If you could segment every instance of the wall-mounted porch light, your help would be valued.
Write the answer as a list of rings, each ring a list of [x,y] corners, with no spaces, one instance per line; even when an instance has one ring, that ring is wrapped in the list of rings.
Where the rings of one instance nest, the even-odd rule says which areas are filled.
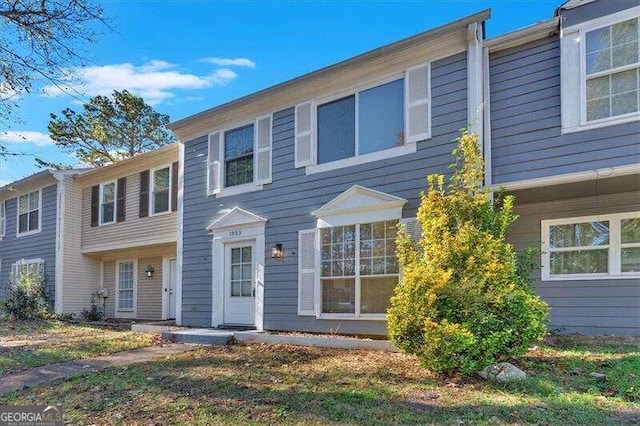
[[[283,246],[281,243],[276,243],[272,248],[272,253],[271,257],[274,258],[282,258],[284,257],[284,253]]]
[[[146,271],[146,273],[147,277],[151,278],[153,275],[155,271],[152,265],[148,265]]]

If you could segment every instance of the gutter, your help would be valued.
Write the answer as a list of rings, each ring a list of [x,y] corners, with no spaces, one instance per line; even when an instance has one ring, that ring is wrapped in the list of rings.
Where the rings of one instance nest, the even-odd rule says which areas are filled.
[[[298,84],[302,84],[311,79],[329,73],[336,72],[340,70],[374,58],[383,57],[392,51],[408,47],[425,42],[431,39],[461,28],[466,28],[469,23],[482,22],[490,18],[491,12],[489,8],[479,12],[441,26],[367,52],[337,63],[303,75],[215,107],[169,124],[167,127],[174,132],[195,122],[219,113],[225,112],[256,101],[261,98],[269,97],[275,93],[289,89]]]
[[[556,16],[554,18],[544,21],[535,24],[506,34],[501,35],[485,41],[485,46],[492,52],[506,49],[520,45],[546,37],[555,34],[559,31],[559,26],[560,18]]]

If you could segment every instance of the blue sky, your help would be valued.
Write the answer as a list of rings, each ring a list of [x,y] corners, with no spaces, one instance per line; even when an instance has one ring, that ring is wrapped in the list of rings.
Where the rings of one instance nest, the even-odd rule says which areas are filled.
[[[127,89],[141,96],[158,110],[176,120],[322,67],[488,8],[493,10],[486,27],[489,38],[551,18],[560,1],[476,1],[355,2],[307,2],[117,1],[101,2],[115,32],[103,32],[97,43],[86,47],[90,61],[88,68],[76,71],[77,76],[86,83],[81,90],[86,94],[85,100],[95,94],[109,94],[115,89]],[[39,171],[34,162],[34,155],[50,160],[74,164],[74,159],[53,146],[46,135],[50,112],[59,113],[63,108],[82,109],[79,100],[42,86],[39,91],[21,99],[19,112],[21,123],[0,123],[0,140],[10,151],[23,152],[30,155],[0,159],[0,185]]]

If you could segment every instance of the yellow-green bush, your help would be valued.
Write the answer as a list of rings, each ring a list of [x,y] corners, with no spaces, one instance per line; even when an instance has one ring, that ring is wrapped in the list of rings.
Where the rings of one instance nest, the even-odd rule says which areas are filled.
[[[417,243],[401,230],[397,243],[399,261],[402,266],[402,278],[392,298],[388,316],[388,329],[390,338],[395,345],[406,352],[417,355],[422,366],[435,372],[448,374],[456,372],[468,375],[506,357],[524,353],[530,345],[545,334],[548,309],[530,285],[531,255],[534,251],[518,252],[505,240],[510,227],[517,218],[513,211],[513,197],[507,196],[492,200],[489,190],[481,188],[484,166],[476,135],[464,132],[458,140],[458,147],[453,153],[456,158],[453,173],[446,187],[444,175],[432,175],[428,177],[429,186],[426,194],[422,193],[417,218],[423,234]]]

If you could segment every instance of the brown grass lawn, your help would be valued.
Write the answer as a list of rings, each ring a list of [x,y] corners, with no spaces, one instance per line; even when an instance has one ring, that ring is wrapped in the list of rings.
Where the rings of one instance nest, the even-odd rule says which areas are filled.
[[[124,368],[120,367],[0,397],[0,404],[62,403],[66,421],[75,424],[245,424],[249,423],[316,424],[338,423],[367,424],[638,424],[640,420],[640,351],[637,347],[612,345],[593,347],[576,344],[557,347],[543,346],[514,361],[531,375],[527,380],[505,385],[488,383],[476,378],[439,378],[420,368],[413,357],[395,353],[310,348],[279,345],[253,344],[214,348],[202,348],[162,360]],[[601,382],[588,376],[593,370],[607,374],[607,379]]]
[[[0,381],[4,373],[48,364],[79,359],[149,346],[154,344],[156,339],[153,335],[132,333],[131,331],[116,330],[111,328],[72,324],[56,321],[22,321],[0,320]]]

